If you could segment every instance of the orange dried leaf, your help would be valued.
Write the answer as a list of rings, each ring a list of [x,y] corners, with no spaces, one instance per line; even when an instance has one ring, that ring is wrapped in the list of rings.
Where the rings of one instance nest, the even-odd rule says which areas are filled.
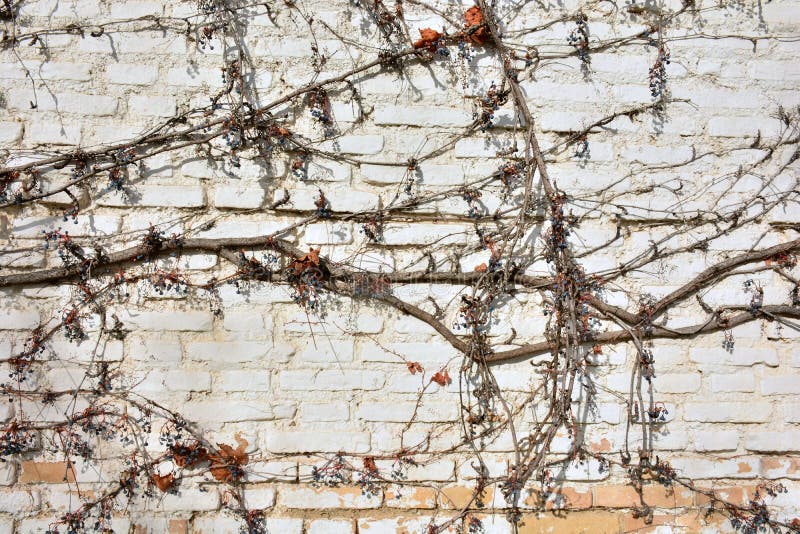
[[[474,6],[463,13],[468,26],[473,26],[482,24],[484,20],[482,12],[478,6]]]
[[[418,372],[423,372],[423,369],[421,365],[417,362],[407,362],[407,366],[409,371],[412,375],[416,374]]]
[[[374,473],[378,471],[378,469],[374,457],[368,456],[363,459],[364,469],[369,472]]]
[[[421,30],[420,31],[421,38],[413,44],[415,49],[426,48],[433,52],[435,49],[435,43],[444,35],[439,32],[430,28],[426,28]]]
[[[471,32],[474,27],[484,24],[484,17],[479,7],[474,6],[463,13],[466,21],[466,28],[468,32],[471,30],[470,39],[475,43],[481,45],[485,43],[488,36],[488,32],[486,27],[481,27]]]
[[[446,368],[445,370],[440,371],[433,375],[431,379],[434,383],[435,382],[441,386],[449,385],[452,381]]]
[[[219,443],[217,444],[220,449],[220,457],[229,463],[235,465],[246,465],[248,462],[248,456],[244,450],[248,442],[244,441],[245,442],[239,442],[239,446],[235,449],[229,445]]]
[[[172,472],[164,476],[161,476],[156,473],[153,473],[151,478],[156,486],[163,492],[167,492],[172,486],[174,482],[174,476]]]
[[[474,272],[483,273],[487,272],[488,268],[485,262],[480,264],[474,268]]]
[[[201,447],[196,443],[189,445],[175,445],[171,447],[171,450],[175,464],[181,467],[186,467],[191,468],[200,463],[205,462],[208,458],[208,454],[205,448]]]

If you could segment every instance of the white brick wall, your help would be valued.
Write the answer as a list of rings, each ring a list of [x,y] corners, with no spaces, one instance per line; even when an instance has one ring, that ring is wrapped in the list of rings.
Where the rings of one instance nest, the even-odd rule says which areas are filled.
[[[0,275],[62,266],[54,247],[43,249],[42,232],[62,227],[89,251],[96,245],[110,252],[138,244],[151,223],[193,238],[260,238],[299,224],[281,236],[302,250],[320,246],[323,256],[375,272],[471,271],[490,257],[475,230],[477,225],[497,240],[509,234],[521,186],[508,194],[495,177],[481,185],[481,221],[468,214],[462,187],[495,175],[525,143],[512,101],[494,112],[495,129],[471,130],[476,102],[492,81],[500,82],[503,69],[489,46],[463,66],[453,45],[450,57],[362,74],[328,94],[335,124],[325,127],[311,117],[305,97],[268,110],[310,156],[306,174],[291,172],[298,150],[287,154],[280,143],[261,154],[245,150],[234,163],[224,140],[164,153],[126,168],[125,194],[109,189],[107,172],[71,192],[81,199],[77,225],[63,217],[72,200],[64,193],[39,205],[0,208]],[[235,267],[211,251],[180,251],[151,263],[137,259],[147,272],[180,270],[196,283],[187,295],[158,295],[143,282],[107,306],[128,331],[124,339],[104,342],[94,354],[100,321],[84,318],[90,338],[79,344],[59,336],[46,344],[47,361],[20,389],[73,387],[97,360],[118,365],[127,387],[184,415],[212,442],[246,434],[252,454],[244,496],[249,506],[303,514],[266,519],[271,533],[392,532],[425,528],[431,507],[447,506],[437,492],[424,497],[409,519],[397,519],[384,510],[362,517],[351,510],[404,507],[413,494],[399,499],[307,486],[310,463],[341,451],[369,456],[424,442],[424,453],[446,448],[461,438],[458,425],[461,355],[429,325],[382,304],[322,293],[319,308],[307,312],[294,302],[292,289],[283,283],[224,284],[211,296],[204,283],[234,276]],[[796,152],[794,144],[777,150],[763,168],[749,170],[785,128],[776,111],[797,105],[798,45],[791,40],[695,39],[696,23],[688,18],[666,34],[688,36],[669,42],[668,88],[672,97],[692,101],[669,103],[662,118],[648,110],[623,115],[589,133],[589,158],[576,158],[566,136],[603,117],[653,103],[648,83],[656,49],[637,45],[593,53],[587,78],[567,42],[578,1],[562,7],[520,12],[506,30],[509,40],[536,46],[544,58],[539,72],[519,76],[553,180],[570,196],[566,210],[580,218],[569,239],[587,272],[606,274],[668,236],[658,247],[683,246],[717,229],[692,225],[694,215],[725,214],[757,192],[762,198],[740,216],[754,215],[764,199],[796,190],[797,162],[782,168]],[[0,49],[0,164],[131,139],[198,105],[185,124],[230,116],[240,96],[235,88],[211,109],[211,98],[224,89],[220,32],[206,49],[182,30],[115,31],[109,26],[101,36],[41,33],[45,45]],[[733,329],[734,349],[724,349],[722,331],[679,340],[652,339],[655,360],[654,399],[670,410],[656,432],[657,451],[683,473],[723,484],[760,477],[797,481],[800,448],[797,332],[759,319]],[[255,71],[246,75],[262,106],[307,82],[340,75],[386,48],[362,6],[338,0],[331,4],[311,3],[315,40],[282,10],[276,25],[267,14],[247,14],[245,39]],[[761,248],[795,239],[800,206],[795,195],[745,229],[726,231],[730,218],[717,226],[726,233],[706,246],[630,271],[605,286],[602,298],[635,314],[642,293],[665,294],[734,252]],[[154,16],[196,17],[196,2],[109,2],[23,2],[21,26],[52,27]],[[67,283],[62,287],[0,288],[0,360],[13,356],[40,321],[55,323],[80,289]],[[225,511],[227,497],[199,478],[177,491],[135,506],[153,513],[152,531],[170,529],[173,518],[198,532],[238,532],[241,524]],[[542,342],[549,317],[542,314],[544,291],[520,291],[497,305],[488,338],[498,343]],[[616,396],[601,388],[587,408],[588,385],[573,396],[576,418],[591,447],[621,448],[627,412]],[[9,516],[51,512],[58,500],[54,489],[16,488],[19,465],[1,464],[0,531],[11,530]],[[441,317],[446,328],[457,322],[464,286],[444,284],[392,284],[392,294]],[[617,394],[626,395],[636,348],[620,343],[590,357],[586,376]],[[545,276],[550,268],[541,258],[547,225],[537,173],[530,229],[516,251],[525,272]],[[764,28],[748,9],[715,10],[702,1],[708,34],[762,35]],[[474,476],[469,457],[451,456],[411,469],[408,480],[460,484]],[[493,366],[496,382],[516,402],[540,382],[539,367],[525,361]],[[592,461],[571,463],[556,475],[587,489],[592,482],[625,484],[625,474]],[[800,28],[800,9],[788,0],[773,0],[758,8],[768,29],[791,37]],[[607,18],[591,15],[591,39],[617,39],[643,30],[648,17]],[[738,277],[701,292],[711,307],[749,304]],[[710,319],[691,298],[662,318],[670,328],[703,324]],[[377,244],[368,240],[357,212],[373,212],[379,203],[392,209]],[[768,270],[745,275],[763,283],[768,301],[786,303],[791,285]],[[512,441],[507,434],[486,442],[494,475],[505,475]],[[415,4],[403,4],[413,40],[419,29],[450,24]],[[25,399],[26,411],[49,421],[63,416],[66,404]],[[44,190],[71,179],[71,165],[45,173]],[[556,16],[568,22],[531,33],[513,32]],[[453,189],[447,197],[400,211],[399,204]],[[314,218],[320,188],[329,201],[332,218]],[[47,527],[37,516],[16,522],[17,531]],[[0,422],[20,415],[15,403],[1,402]],[[511,531],[497,516],[485,522],[486,533]],[[440,387],[430,377],[446,367],[454,383]],[[317,73],[309,60],[312,44],[326,57]],[[559,434],[554,450],[571,453],[572,439]],[[434,2],[459,22],[462,16],[453,3]],[[338,34],[369,46],[341,42],[319,22],[336,27]],[[533,413],[520,414],[520,436],[527,432]],[[161,455],[157,436],[150,438],[149,450]],[[408,372],[413,361],[424,367],[424,374]],[[287,190],[291,201],[272,209]],[[323,518],[307,511],[335,509]],[[362,109],[348,99],[357,90]],[[410,159],[419,159],[417,171],[408,171]],[[81,473],[93,483],[99,473]]]

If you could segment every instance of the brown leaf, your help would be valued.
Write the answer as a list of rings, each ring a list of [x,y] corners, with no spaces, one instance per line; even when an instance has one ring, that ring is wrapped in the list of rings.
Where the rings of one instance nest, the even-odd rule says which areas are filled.
[[[423,369],[421,365],[417,362],[407,362],[407,366],[409,371],[412,375],[416,374],[418,372],[423,372]]]
[[[475,266],[474,271],[479,273],[483,273],[487,272],[488,268],[486,263],[482,263],[476,267]]]
[[[484,18],[479,6],[474,6],[463,13],[466,21],[466,29],[469,31],[476,26],[484,25]],[[483,45],[486,41],[488,37],[488,32],[486,27],[482,27],[473,31],[470,35],[470,39],[476,44]]]
[[[245,450],[249,442],[237,436],[236,439],[239,446],[235,449],[229,445],[221,443],[217,443],[219,450],[219,454],[210,454],[209,457],[212,463],[209,470],[213,477],[218,481],[228,483],[239,480],[244,474],[239,466],[246,465],[249,460]]]
[[[441,386],[449,385],[452,381],[446,368],[436,373],[431,379],[434,383],[435,382]]]
[[[374,457],[368,456],[363,459],[364,469],[370,473],[374,473],[378,471],[378,469]]]
[[[174,482],[174,474],[170,473],[164,476],[161,476],[154,472],[151,477],[156,486],[163,492],[167,492],[172,486]]]
[[[417,49],[422,48],[426,48],[433,52],[435,51],[436,47],[435,43],[444,35],[430,28],[426,28],[421,30],[420,31],[421,39],[420,39],[414,43],[414,48]]]
[[[197,443],[194,443],[190,445],[182,445],[178,444],[171,446],[171,450],[175,464],[181,467],[186,467],[191,468],[198,464],[208,460],[208,454],[206,449],[202,447]]]

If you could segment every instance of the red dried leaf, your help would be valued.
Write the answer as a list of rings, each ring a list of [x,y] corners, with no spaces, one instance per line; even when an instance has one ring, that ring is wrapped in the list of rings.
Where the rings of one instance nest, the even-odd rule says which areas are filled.
[[[434,383],[435,382],[441,386],[449,385],[452,381],[446,368],[436,373],[431,379]]]
[[[481,263],[481,264],[475,267],[474,270],[474,271],[479,273],[483,273],[487,272],[488,268],[486,264],[487,263]]]
[[[466,28],[469,33],[475,26],[477,26],[484,24],[484,17],[479,7],[474,6],[463,13],[466,21]],[[481,45],[485,43],[488,37],[488,32],[486,27],[481,27],[471,32],[470,39],[475,43]]]
[[[420,30],[421,39],[420,39],[414,43],[414,49],[426,48],[433,53],[436,49],[435,43],[444,35],[435,30],[428,28]]]
[[[208,454],[206,449],[202,447],[197,443],[189,445],[172,445],[171,450],[175,464],[181,467],[186,467],[191,468],[198,464],[208,460]]]
[[[237,468],[248,463],[248,456],[245,451],[248,442],[237,436],[236,439],[239,446],[235,449],[229,445],[221,443],[217,443],[219,450],[219,454],[212,454],[208,456],[212,463],[209,471],[216,480],[228,483],[238,480],[244,473]]]
[[[363,459],[363,464],[365,470],[371,473],[376,473],[378,470],[374,457],[368,456]]]
[[[163,492],[167,492],[172,486],[174,482],[174,476],[172,472],[164,476],[161,476],[154,472],[151,477],[156,486]]]
[[[422,366],[417,362],[407,362],[407,366],[409,371],[412,375],[416,374],[418,372],[420,373],[424,371],[423,370]]]

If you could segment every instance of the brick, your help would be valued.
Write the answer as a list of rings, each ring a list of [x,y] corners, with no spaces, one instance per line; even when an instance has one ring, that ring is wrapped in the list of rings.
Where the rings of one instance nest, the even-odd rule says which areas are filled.
[[[352,534],[354,531],[354,521],[350,519],[314,519],[308,521],[306,531],[307,534]]]
[[[701,378],[698,374],[660,374],[654,381],[654,389],[659,392],[666,393],[692,393],[700,390]]]
[[[759,476],[760,466],[757,458],[739,457],[738,458],[717,460],[713,459],[685,458],[675,458],[670,461],[672,467],[676,469],[681,476],[700,479],[745,478],[755,478]]]
[[[211,376],[208,372],[188,371],[150,371],[143,380],[137,383],[133,389],[140,392],[153,393],[176,391],[197,391],[199,392],[211,390]]]
[[[390,402],[373,402],[365,401],[358,407],[357,417],[369,421],[394,422],[405,422],[413,419],[419,422],[439,422],[454,421],[458,416],[458,407],[452,403],[425,403],[417,408],[416,403]]]
[[[751,117],[713,117],[708,122],[707,127],[708,135],[715,137],[754,137],[760,133],[762,137],[774,137],[780,134],[782,123],[777,119],[758,119]]]
[[[106,68],[106,77],[108,81],[114,84],[131,85],[139,85],[146,86],[151,85],[157,80],[158,74],[158,70],[155,66],[138,64],[124,63],[119,63],[115,64],[109,64]]]
[[[468,126],[473,120],[470,112],[460,109],[452,109],[437,107],[390,106],[380,106],[375,113],[375,123],[379,125],[403,125],[433,127],[461,127]]]
[[[39,325],[40,320],[39,313],[34,311],[16,310],[5,310],[0,313],[0,330],[31,330]]]
[[[412,244],[421,245],[439,245],[460,244],[466,241],[465,228],[459,226],[451,225],[414,224],[416,225],[387,225],[384,229],[384,242],[388,245],[408,245]]]
[[[136,360],[140,360],[158,363],[167,364],[181,361],[181,347],[179,341],[163,340],[155,338],[141,338],[129,342],[129,354]]]
[[[298,355],[300,360],[304,362],[314,362],[339,364],[353,360],[353,340],[327,340],[323,343],[319,343],[317,347],[312,343],[308,344]]]
[[[382,135],[346,135],[327,141],[320,146],[321,150],[337,153],[363,155],[380,153],[384,145],[384,139]]]
[[[256,361],[266,358],[269,347],[263,343],[255,342],[233,341],[226,342],[203,342],[187,343],[186,348],[187,356],[192,359],[203,361],[211,361],[219,363],[241,362]]]
[[[137,185],[135,189],[136,193],[132,202],[124,197],[112,195],[106,195],[97,200],[99,205],[119,207],[131,205],[161,207],[188,208],[201,207],[205,205],[205,195],[202,187],[196,186],[157,186]]]
[[[260,370],[242,370],[240,371],[224,371],[219,373],[214,385],[215,389],[225,391],[269,391],[270,387],[270,378],[268,374]]]
[[[738,431],[728,431],[716,430],[718,431],[700,432],[694,433],[694,442],[695,450],[700,451],[726,451],[738,449],[739,435]]]
[[[126,5],[112,5],[110,15],[112,19],[120,19],[124,20],[149,16],[160,16],[164,14],[163,9],[163,4],[160,2],[126,2]]]
[[[273,324],[271,318],[265,318],[262,314],[260,309],[255,307],[251,308],[238,307],[228,309],[224,311],[224,320],[223,322],[225,330],[236,332],[245,332],[260,333],[266,331],[271,331]]]
[[[41,77],[46,80],[63,80],[86,81],[90,80],[92,76],[91,66],[87,64],[65,63],[60,63],[45,62],[41,66],[37,73]]]
[[[0,491],[0,513],[12,513],[16,514],[33,511],[39,509],[41,505],[41,495],[39,491],[33,490],[26,491],[24,490],[13,490],[9,491]]]
[[[791,376],[765,376],[761,378],[761,391],[762,395],[795,395],[800,393],[800,376]]]
[[[672,165],[682,163],[691,159],[693,154],[691,148],[686,146],[665,147],[647,146],[633,146],[626,149],[623,155],[625,159],[632,161],[639,162],[646,165]]]
[[[220,87],[223,81],[221,70],[202,67],[193,67],[177,67],[169,69],[167,73],[167,84],[175,86],[199,87],[203,85],[207,85],[213,88]]]
[[[181,414],[188,420],[194,422],[201,422],[218,423],[248,421],[266,421],[278,418],[277,407],[275,409],[264,401],[240,401],[233,403],[226,403],[224,411],[220,409],[222,398],[212,400],[194,401],[181,405]]]
[[[385,374],[381,371],[355,370],[348,370],[343,372],[338,370],[323,371],[318,372],[314,383],[315,389],[323,391],[376,390],[382,388],[385,382]]]
[[[2,121],[0,124],[0,145],[10,145],[16,143],[22,136],[23,129],[22,124],[15,122]]]
[[[13,234],[17,237],[24,238],[41,238],[44,232],[60,229],[74,237],[79,237],[115,234],[120,230],[120,217],[99,215],[79,215],[76,223],[63,221],[63,218],[55,217],[21,217],[14,220]]]
[[[362,493],[361,488],[344,486],[333,488],[308,488],[287,486],[278,491],[278,504],[286,508],[303,509],[326,509],[330,508],[343,509],[367,509],[379,507],[382,503],[383,498],[382,494],[375,495]]]
[[[352,226],[349,224],[336,223],[332,224],[326,223],[316,223],[305,226],[304,241],[310,245],[323,245],[346,244],[352,243],[353,239]]]
[[[150,331],[206,331],[211,329],[213,318],[211,312],[191,311],[166,311],[162,312],[141,310],[126,310],[116,313],[122,322],[129,328]]]
[[[81,127],[77,124],[66,124],[62,125],[49,122],[35,122],[26,126],[25,131],[24,140],[34,144],[74,145],[80,144],[81,140]]]
[[[128,110],[130,114],[148,117],[173,117],[176,113],[177,105],[175,97],[164,95],[157,96],[137,95],[132,95],[128,101]]]
[[[214,192],[214,205],[219,208],[242,209],[254,209],[262,206],[265,198],[265,190],[258,184],[246,184],[248,185],[228,186],[217,186]]]
[[[384,534],[417,533],[433,531],[443,534],[455,534],[459,532],[458,526],[459,522],[446,528],[430,528],[436,525],[441,525],[448,519],[444,517],[400,517],[398,518],[379,519],[361,518],[357,519],[359,533],[380,534]]]
[[[762,452],[795,452],[800,451],[800,431],[787,430],[780,432],[759,431],[745,436],[744,443],[744,447],[748,450]]]
[[[17,467],[14,463],[6,461],[0,465],[0,486],[10,486],[14,485],[16,481]]]
[[[755,375],[751,372],[742,372],[731,374],[716,374],[711,377],[711,381],[712,391],[717,392],[750,392],[755,391]]]
[[[47,462],[23,461],[20,465],[20,470],[18,479],[18,483],[23,484],[29,484],[75,482],[74,472],[74,468],[70,468],[66,462]]]
[[[761,458],[761,472],[764,477],[771,479],[786,478],[795,480],[800,479],[800,459],[796,458],[783,458],[771,456],[766,456]]]
[[[321,452],[341,450],[356,453],[365,453],[370,451],[370,437],[368,433],[360,432],[322,432],[300,431],[292,432],[276,431],[270,433],[267,437],[267,449],[274,453],[289,452]]]
[[[320,422],[347,421],[349,418],[349,404],[342,402],[316,403],[305,402],[301,405],[300,416],[301,420],[307,422]]]
[[[436,489],[427,487],[398,487],[396,488],[388,488],[385,493],[385,505],[390,508],[413,509],[432,509],[436,507]]]
[[[768,420],[772,412],[772,408],[770,404],[753,402],[748,403],[744,402],[720,402],[716,403],[686,403],[684,409],[684,419],[688,421],[753,423],[764,422]]]
[[[623,486],[598,486],[594,488],[594,505],[598,507],[623,508],[629,508],[641,506],[641,502],[639,496],[634,488],[628,485]]]
[[[751,366],[760,363],[773,367],[778,365],[778,360],[777,353],[774,349],[767,347],[741,347],[737,345],[732,354],[722,348],[701,348],[697,347],[690,350],[690,360],[700,364],[710,364],[744,366]]]
[[[591,489],[583,490],[567,487],[560,487],[558,490],[550,491],[545,495],[540,491],[534,491],[525,499],[524,504],[527,508],[532,508],[550,510],[569,510],[586,509],[592,507],[593,497]]]

